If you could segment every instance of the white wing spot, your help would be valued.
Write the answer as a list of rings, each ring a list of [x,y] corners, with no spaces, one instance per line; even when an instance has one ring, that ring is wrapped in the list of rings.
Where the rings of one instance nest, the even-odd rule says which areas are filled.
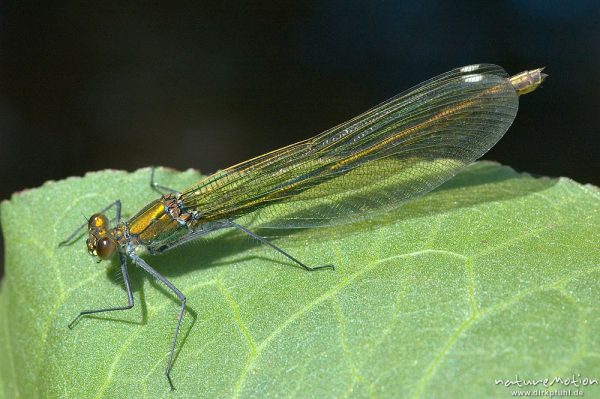
[[[463,77],[464,81],[469,83],[478,82],[482,80],[483,79],[483,75],[479,74],[473,74],[475,75],[470,75]]]
[[[476,70],[480,68],[480,64],[477,64],[473,65],[465,66],[459,69],[461,70],[459,71],[464,72],[471,72]]]

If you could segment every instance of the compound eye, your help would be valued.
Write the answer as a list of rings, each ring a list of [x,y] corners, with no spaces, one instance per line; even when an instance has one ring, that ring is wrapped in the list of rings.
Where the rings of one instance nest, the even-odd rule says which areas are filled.
[[[107,237],[104,237],[97,241],[96,248],[96,252],[99,258],[105,260],[110,258],[113,254],[115,252],[116,246],[115,242],[111,239]]]
[[[98,229],[96,230],[105,229],[108,225],[108,220],[106,216],[102,214],[98,213],[99,214],[93,214],[89,219],[88,224],[88,228],[91,229]]]

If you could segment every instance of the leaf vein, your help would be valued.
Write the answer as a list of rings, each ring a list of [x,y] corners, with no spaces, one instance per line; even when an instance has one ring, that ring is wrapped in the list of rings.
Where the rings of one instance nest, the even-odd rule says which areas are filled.
[[[216,280],[216,286],[218,290],[224,298],[228,304],[232,311],[233,319],[240,330],[246,341],[251,350],[251,357],[256,353],[256,345],[247,326],[243,320],[240,313],[240,309],[239,305],[233,296],[222,284],[220,280]]]
[[[446,253],[465,258],[463,255],[450,252],[451,251],[426,250],[422,250],[409,253],[396,255],[386,258],[382,258],[375,262],[367,265],[363,268],[348,277],[291,315],[279,326],[272,332],[257,346],[255,356],[249,358],[241,373],[239,378],[236,382],[232,397],[238,397],[245,379],[252,368],[255,361],[260,355],[266,346],[277,336],[281,333],[293,322],[313,308],[327,300],[347,286],[353,281],[378,265],[386,262],[392,259],[396,259],[421,255],[428,253]]]

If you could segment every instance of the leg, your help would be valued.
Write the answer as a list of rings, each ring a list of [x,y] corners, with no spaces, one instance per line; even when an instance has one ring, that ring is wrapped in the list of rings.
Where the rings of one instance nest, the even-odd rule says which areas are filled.
[[[133,262],[139,266],[152,276],[166,285],[178,298],[181,304],[170,352],[165,371],[165,374],[172,390],[175,389],[170,376],[170,373],[172,366],[177,339],[181,324],[186,302],[186,298],[181,291],[177,288],[168,280],[150,266],[143,260],[133,252],[130,252],[129,255]]]
[[[126,258],[123,253],[119,253],[121,260],[121,268],[123,276],[128,299],[128,305],[120,307],[92,310],[85,310],[79,313],[79,315],[68,325],[69,329],[72,329],[82,317],[87,315],[112,311],[125,310],[131,309],[134,305],[133,295],[131,290],[129,276],[128,277]]]
[[[104,213],[114,206],[116,209],[116,223],[120,223],[121,209],[121,204],[120,200],[117,200],[111,204],[100,211],[99,213]],[[67,244],[73,240],[77,235],[79,235],[81,230],[85,228],[88,224],[87,221],[74,231],[69,237],[58,244],[59,248],[60,247]]]
[[[154,178],[155,174],[155,167],[152,167],[151,176],[150,187],[154,190],[163,195],[165,191],[171,193],[175,193],[178,191],[173,189],[159,184],[155,182]]]
[[[285,256],[292,261],[303,268],[308,271],[313,271],[321,269],[328,268],[333,270],[335,269],[334,265],[326,265],[311,267],[306,265],[283,250],[264,238],[257,235],[252,232],[244,227],[232,221],[230,221],[231,226],[236,228],[242,231],[248,235],[260,241],[260,242],[269,246]]]

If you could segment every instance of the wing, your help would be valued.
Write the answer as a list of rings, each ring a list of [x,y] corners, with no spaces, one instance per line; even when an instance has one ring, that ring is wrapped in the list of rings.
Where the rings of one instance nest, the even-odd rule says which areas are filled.
[[[235,219],[248,215],[248,222],[280,227],[306,227],[352,221],[370,214],[387,210],[428,192],[483,155],[503,136],[514,120],[518,107],[518,95],[502,67],[488,64],[480,64],[455,69],[420,84],[380,104],[366,112],[313,138],[299,142],[220,171],[202,180],[196,185],[182,192],[183,205],[201,212],[202,221]]]

